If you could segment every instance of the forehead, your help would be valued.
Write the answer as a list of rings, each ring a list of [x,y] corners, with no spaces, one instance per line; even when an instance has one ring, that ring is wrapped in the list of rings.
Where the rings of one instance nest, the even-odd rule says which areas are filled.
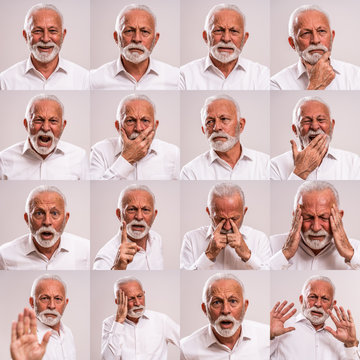
[[[330,118],[330,115],[328,107],[324,104],[320,102],[316,101],[308,101],[301,106],[300,113],[301,117],[303,117],[310,116],[310,117],[314,116],[323,115],[329,118]]]
[[[312,281],[308,286],[306,290],[307,294],[311,294],[311,293],[322,296],[322,295],[326,295],[330,297],[333,297],[333,291],[332,287],[328,282],[320,280],[315,280],[317,281]]]
[[[313,191],[306,193],[302,196],[302,207],[305,208],[313,208],[326,209],[330,210],[332,206],[336,201],[334,195],[330,189],[324,189],[326,190],[318,191]]]
[[[135,281],[133,281],[120,285],[120,289],[124,291],[127,296],[140,293],[144,291],[142,289],[140,285],[140,284]]]
[[[123,200],[123,202],[124,206],[131,205],[136,205],[140,204],[140,206],[144,206],[144,205],[148,206],[153,207],[153,199],[152,197],[147,191],[143,190],[132,190],[126,194]]]
[[[310,11],[305,11],[299,14],[296,18],[294,22],[294,27],[295,31],[302,28],[311,28],[315,27],[316,28],[321,27],[319,26],[329,28],[329,23],[327,17],[322,13],[316,10],[308,10]]]
[[[143,27],[145,26],[150,27],[154,29],[155,27],[155,23],[153,18],[149,13],[144,10],[139,9],[135,9],[129,11],[124,14],[124,25],[127,26],[136,26]]]
[[[221,25],[236,26],[243,27],[244,25],[243,18],[239,13],[234,10],[228,9],[218,10],[214,15],[213,19],[213,25]]]
[[[140,99],[136,99],[138,100],[133,100],[126,103],[125,107],[125,111],[126,115],[137,115],[137,114],[141,115],[145,115],[152,118],[154,117],[154,110],[152,106],[148,101]]]
[[[41,280],[37,285],[35,293],[36,295],[45,294],[49,294],[60,295],[65,296],[65,291],[64,287],[62,283],[56,280],[52,279],[44,279],[46,280]]]
[[[42,115],[55,116],[61,118],[62,118],[62,110],[60,105],[56,101],[47,99],[42,99],[44,100],[39,100],[37,101],[33,104],[31,113],[35,115]]]
[[[239,194],[235,194],[229,197],[215,197],[213,202],[214,210],[217,213],[235,213],[233,212],[239,213],[242,211],[243,207],[242,201],[240,196]]]
[[[51,9],[41,9],[34,12],[33,12],[30,18],[30,24],[33,26],[40,26],[45,25],[48,27],[54,26],[58,27],[62,27],[60,15],[55,11]]]
[[[219,99],[210,103],[207,108],[207,114],[208,116],[212,115],[221,114],[226,114],[234,116],[236,116],[236,108],[232,101],[225,99]]]
[[[228,297],[233,296],[241,297],[242,299],[242,291],[241,287],[238,282],[232,279],[223,279],[215,281],[211,286],[210,289],[210,296]]]
[[[64,208],[64,202],[62,198],[58,193],[54,192],[43,192],[38,194],[32,199],[31,204],[30,204],[32,208],[35,207],[51,207]]]

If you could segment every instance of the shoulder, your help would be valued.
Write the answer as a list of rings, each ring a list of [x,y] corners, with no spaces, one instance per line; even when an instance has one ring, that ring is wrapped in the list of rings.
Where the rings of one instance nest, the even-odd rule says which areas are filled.
[[[272,88],[276,88],[281,89],[285,88],[289,90],[291,90],[288,85],[289,80],[292,81],[298,82],[296,69],[297,67],[297,63],[295,63],[283,69],[277,73],[273,75],[270,79],[271,84]]]
[[[261,238],[267,239],[267,235],[263,232],[259,230],[258,230],[246,225],[242,225],[241,229],[244,233],[245,234],[251,238],[256,238],[254,237]]]
[[[25,141],[21,141],[8,147],[4,149],[0,152],[0,157],[5,157],[9,155],[13,155],[12,156],[17,154],[22,155],[22,151],[25,143]]]
[[[57,146],[63,147],[66,152],[70,153],[77,152],[75,153],[80,153],[85,155],[86,153],[85,149],[82,148],[78,146],[68,142],[61,140],[59,140],[59,145]]]
[[[72,244],[76,250],[80,248],[78,247],[90,249],[90,241],[87,239],[67,232],[63,232],[63,233],[61,236],[62,239]]]
[[[155,66],[160,68],[162,70],[167,73],[173,74],[178,76],[179,74],[179,68],[162,61],[152,58],[151,59],[151,60]]]
[[[339,67],[339,70],[343,70],[351,73],[355,73],[360,74],[360,67],[356,65],[346,62],[334,59],[331,59],[331,61],[334,66],[335,67]]]
[[[180,71],[184,73],[193,71],[198,70],[198,69],[203,67],[205,62],[206,57],[203,58],[197,59],[190,62],[180,67]]]
[[[335,151],[335,155],[337,155],[342,158],[346,158],[348,160],[359,160],[359,155],[358,155],[355,153],[345,150],[334,148],[330,148],[334,153]]]
[[[157,242],[161,244],[162,240],[160,234],[159,234],[153,230],[151,230],[150,229],[149,234],[152,240]]]
[[[113,60],[113,61],[106,63],[95,69],[90,70],[90,76],[93,77],[100,77],[105,74],[111,72],[109,71],[113,71],[114,67],[116,64],[117,60]]]
[[[15,251],[18,252],[22,252],[23,246],[28,242],[29,234],[25,234],[15,239],[5,243],[0,246],[0,252],[3,254],[9,252]]]
[[[206,152],[199,155],[193,159],[184,166],[184,168],[194,168],[200,165],[206,164],[207,166],[208,164],[210,151],[206,151]]]
[[[283,153],[273,158],[271,158],[271,162],[277,164],[281,162],[282,163],[288,163],[292,165],[293,165],[293,160],[292,151],[288,151],[288,152]]]
[[[270,156],[268,154],[255,150],[247,148],[246,147],[246,152],[248,153],[250,157],[254,158],[255,161],[260,161],[267,162],[270,160]]]
[[[268,67],[257,62],[250,60],[246,58],[241,57],[241,61],[244,63],[245,67],[247,67],[251,70],[262,73],[267,73],[269,76],[270,71]]]
[[[180,340],[180,344],[182,351],[186,352],[189,351],[193,352],[196,348],[202,347],[202,341],[207,334],[209,330],[209,325],[205,325],[205,326],[195,331],[191,334],[185,337]]]
[[[62,58],[62,60],[65,66],[72,71],[78,75],[82,73],[84,75],[88,75],[89,71],[89,70],[73,62],[66,59]]]
[[[172,153],[176,153],[180,151],[178,146],[175,145],[164,141],[156,138],[153,141],[154,146],[158,147],[160,151],[164,152],[165,154]]]
[[[18,62],[1,72],[0,75],[4,77],[4,78],[18,72],[18,71],[22,69],[25,70],[25,68],[27,60],[23,60],[23,61]]]
[[[203,226],[193,230],[191,230],[185,233],[184,237],[187,238],[191,239],[190,240],[195,238],[196,239],[203,238],[205,239],[209,228],[209,224],[208,226]]]
[[[97,142],[92,147],[93,150],[102,151],[104,151],[115,148],[118,145],[119,141],[119,137],[113,137],[111,138],[107,138]]]

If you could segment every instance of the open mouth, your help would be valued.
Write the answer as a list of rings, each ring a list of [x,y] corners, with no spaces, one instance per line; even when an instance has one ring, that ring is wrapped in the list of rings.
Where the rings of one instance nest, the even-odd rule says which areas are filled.
[[[233,53],[234,51],[234,49],[229,47],[219,47],[218,50],[220,52],[226,52]]]
[[[221,328],[228,329],[226,328],[231,328],[233,326],[233,322],[228,320],[223,320],[225,321],[221,321],[220,324]]]
[[[315,316],[320,317],[324,315],[322,312],[314,311],[315,310],[311,311],[311,314]]]
[[[39,51],[44,52],[50,52],[52,51],[54,47],[53,46],[47,47],[41,46],[39,46],[37,47]]]
[[[52,137],[50,136],[42,135],[38,137],[38,139],[41,144],[50,145],[52,141]]]
[[[41,238],[44,240],[51,240],[53,238],[54,234],[52,232],[48,232],[44,231],[46,232],[41,232]]]
[[[135,231],[144,231],[145,227],[142,225],[132,225],[132,230]]]
[[[316,240],[321,241],[325,239],[325,236],[319,236],[309,235],[310,240]]]

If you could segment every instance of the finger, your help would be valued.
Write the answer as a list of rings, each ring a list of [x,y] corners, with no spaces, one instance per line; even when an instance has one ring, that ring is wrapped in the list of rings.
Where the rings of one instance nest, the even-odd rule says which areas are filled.
[[[282,302],[276,311],[276,312],[281,313],[281,312],[288,302],[288,300],[287,302],[286,300]]]
[[[347,312],[349,321],[352,322],[354,322],[352,315],[350,310],[348,308]]]
[[[138,137],[140,141],[144,141],[149,135],[153,130],[153,128],[151,127],[149,127],[147,128],[141,132],[139,136]]]
[[[291,318],[294,314],[295,316],[295,314],[297,310],[295,309],[292,310],[288,313],[282,317],[282,319],[284,322]]]
[[[336,327],[339,327],[340,324],[339,321],[332,312],[331,310],[328,310],[328,313],[334,323]]]
[[[44,336],[40,345],[43,349],[46,349],[48,343],[51,335],[51,331],[47,331],[49,332],[46,332]]]
[[[17,336],[19,337],[23,335],[24,334],[23,319],[23,315],[21,312],[18,316],[17,329]]]
[[[34,311],[32,310],[27,309],[29,313],[30,323],[30,332],[34,335],[38,334],[37,333],[37,319]]]
[[[294,305],[294,303],[290,303],[289,305],[284,308],[281,312],[281,314],[286,314]],[[296,312],[296,309],[294,309],[291,311],[295,310]]]
[[[331,327],[327,326],[325,326],[324,329],[325,330],[332,334],[335,338],[336,337],[336,333]]]
[[[12,322],[11,333],[11,343],[15,342],[17,339],[17,329],[16,331],[17,326],[17,322],[15,321]]]
[[[24,316],[24,334],[28,334],[30,329],[30,318],[27,314],[25,315]]]
[[[220,221],[216,227],[214,231],[214,235],[216,232],[216,234],[220,234],[220,232],[226,220],[227,219],[224,219]]]
[[[124,143],[126,143],[130,141],[130,140],[127,135],[124,129],[122,127],[120,130],[120,135],[123,142]]]
[[[286,333],[296,330],[295,327],[286,327],[288,328],[284,328],[284,333]]]
[[[340,309],[341,319],[342,317],[342,319],[347,321],[348,319],[346,315],[345,311],[343,307],[338,308]]]
[[[127,240],[126,222],[124,220],[122,223],[122,228],[121,243],[125,243]]]
[[[330,52],[328,51],[324,53],[321,57],[318,62],[325,62],[329,61],[330,56]]]
[[[137,245],[136,248],[136,252],[138,252],[142,250],[142,248],[141,247]]]
[[[272,307],[271,313],[275,313],[276,312],[279,305],[280,305],[280,301],[276,302],[276,303],[273,308]]]
[[[291,145],[292,149],[293,158],[295,161],[296,156],[297,158],[298,152],[298,151],[296,143],[294,140],[290,140]]]
[[[233,234],[239,234],[239,230],[237,226],[234,221],[230,218],[230,223],[232,227],[233,232],[235,233]]]

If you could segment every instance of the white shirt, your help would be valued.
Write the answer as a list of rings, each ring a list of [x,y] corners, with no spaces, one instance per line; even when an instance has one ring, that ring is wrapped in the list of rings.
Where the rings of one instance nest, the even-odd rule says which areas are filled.
[[[0,246],[0,270],[89,270],[90,266],[90,244],[88,240],[72,234],[64,232],[61,236],[60,244],[50,259],[37,250],[33,242],[31,234],[24,235],[12,241],[5,243]]]
[[[305,67],[300,58],[298,62],[282,70],[273,76],[271,78],[270,84],[271,90],[306,90],[309,83],[309,78]],[[326,88],[326,90],[360,90],[360,67],[344,62],[333,59],[331,59],[331,65],[335,72],[335,78]]]
[[[132,262],[127,265],[127,270],[163,270],[162,240],[159,234],[152,230],[150,230],[146,245],[146,250],[142,249],[135,254]],[[93,267],[94,270],[110,270],[114,264],[115,258],[121,243],[121,231],[101,248],[96,255]],[[128,243],[132,241],[127,238]]]
[[[315,169],[308,175],[307,180],[360,180],[360,157],[354,153],[329,147],[328,151],[324,157],[319,167]],[[303,180],[294,173],[293,174],[294,166],[292,151],[290,151],[271,159],[271,165],[270,178],[273,180]]]
[[[202,270],[229,269],[234,270],[257,269],[264,269],[267,267],[263,264],[267,263],[271,255],[271,252],[268,238],[263,232],[256,230],[248,226],[242,225],[240,231],[246,244],[251,251],[251,255],[249,260],[245,262],[238,256],[234,249],[228,245],[219,253],[214,262],[206,256],[205,251],[208,245],[213,232],[213,226],[205,226],[189,232],[185,234],[181,250],[180,259],[180,268],[190,270]]]
[[[0,74],[0,90],[89,90],[89,71],[86,69],[74,63],[59,57],[59,61],[57,67],[47,80],[39,71],[35,69],[30,57],[29,58],[14,65],[1,73]]]
[[[88,159],[85,150],[72,144],[60,140],[57,145],[54,151],[44,159],[35,151],[32,148],[27,138],[26,140],[13,145],[0,152],[0,180],[84,180],[88,178]]]
[[[180,343],[181,351],[180,360],[226,360],[268,360],[270,351],[269,336],[269,326],[254,321],[244,320],[242,324],[242,329],[240,337],[232,350],[218,341],[213,333],[210,325],[205,326],[196,331],[191,335],[181,339]]]
[[[61,322],[60,325],[60,334],[56,331],[37,320],[37,335],[39,343],[41,343],[44,335],[47,331],[51,330],[51,335],[49,341],[47,345],[45,354],[42,360],[76,360],[76,352],[74,340],[73,335],[70,329]]]
[[[300,241],[298,249],[293,257],[288,261],[281,250],[283,245],[288,237],[288,233],[275,235],[270,237],[270,243],[273,255],[270,260],[270,269],[273,270],[352,270],[350,269],[359,270],[360,268],[360,241],[353,239],[349,239],[354,251],[353,257],[349,263],[345,262],[345,260],[338,252],[333,241],[317,255],[314,255],[313,251],[302,242],[304,241]]]
[[[122,148],[121,137],[116,137],[103,140],[97,143],[92,147],[90,155],[90,173],[91,179],[95,180],[99,179],[104,180],[119,180],[123,179],[140,180],[170,180],[179,178],[180,151],[178,147],[172,144],[156,139],[153,140],[146,155],[136,163],[130,164],[126,159],[121,156]]]
[[[312,326],[309,320],[304,317],[301,312],[294,318],[290,318],[285,324],[286,328],[292,326],[297,329],[277,337],[270,342],[271,354],[270,359],[273,360],[360,360],[360,351],[357,347],[346,348],[343,343],[336,339],[328,332],[322,328],[317,330]]]
[[[185,165],[182,169],[180,175],[180,180],[269,180],[270,164],[270,158],[267,154],[246,148],[242,145],[242,152],[239,159],[233,168],[224,160],[220,158],[216,152],[212,149],[200,155]]]
[[[180,67],[180,89],[183,90],[269,90],[270,72],[267,67],[242,57],[239,57],[235,66],[228,76],[225,78],[224,74],[215,66],[208,55],[208,56],[191,62]]]
[[[115,321],[115,315],[110,316],[103,321],[102,331],[101,352],[101,360],[167,360],[167,344],[171,343],[179,347],[180,327],[171,318],[164,314],[155,311],[145,310],[145,312],[139,319],[138,323],[136,324],[127,319],[122,324]]]
[[[118,59],[103,65],[97,69],[90,70],[90,89],[95,90],[101,89],[102,90],[178,90],[179,84],[179,69],[175,67],[150,57],[150,63],[145,73],[138,82],[130,73],[128,73],[125,69],[119,56]]]

